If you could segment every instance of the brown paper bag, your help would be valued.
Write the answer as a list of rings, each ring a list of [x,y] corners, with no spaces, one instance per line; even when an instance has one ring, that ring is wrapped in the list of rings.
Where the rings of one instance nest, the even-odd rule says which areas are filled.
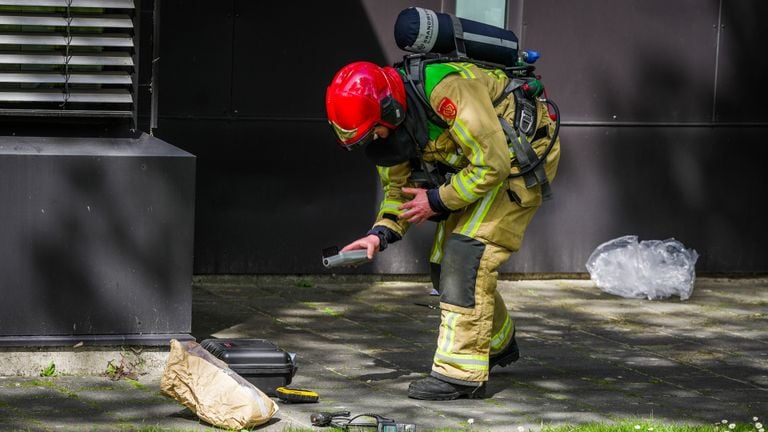
[[[279,409],[275,402],[252,384],[230,369],[228,365],[211,354],[194,341],[181,343],[173,338],[168,359],[160,385],[161,393],[176,400],[194,412],[203,420],[217,427],[236,429],[248,428],[265,423],[271,419]]]

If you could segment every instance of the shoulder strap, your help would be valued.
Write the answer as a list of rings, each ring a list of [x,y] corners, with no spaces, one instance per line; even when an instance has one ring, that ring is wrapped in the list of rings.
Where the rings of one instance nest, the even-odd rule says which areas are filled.
[[[422,56],[411,56],[404,61],[403,65],[405,72],[405,83],[411,87],[420,102],[424,108],[426,115],[430,122],[441,128],[445,129],[449,126],[433,109],[427,97],[425,87],[425,64]]]
[[[493,106],[497,106],[511,94],[513,94],[515,99],[515,112],[514,127],[525,135],[533,136],[538,120],[538,113],[535,102],[523,92],[523,87],[526,83],[526,80],[518,78],[511,78],[507,86],[500,96],[493,102]]]
[[[525,95],[522,88],[518,87],[513,92],[515,99],[515,127],[525,135],[532,136],[535,132],[538,113],[535,102]]]
[[[498,117],[502,127],[509,140],[509,143],[513,150],[517,158],[525,182],[526,188],[530,188],[538,184],[541,185],[542,197],[546,200],[550,198],[552,194],[548,179],[543,164],[538,160],[546,158],[546,154],[539,158],[533,149],[530,143],[524,134],[518,134],[512,126],[504,118]]]

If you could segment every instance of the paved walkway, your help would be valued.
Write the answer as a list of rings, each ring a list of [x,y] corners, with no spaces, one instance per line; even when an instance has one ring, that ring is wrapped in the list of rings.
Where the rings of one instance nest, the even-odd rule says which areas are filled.
[[[586,280],[501,281],[500,290],[517,320],[522,359],[509,367],[492,371],[488,399],[441,402],[416,401],[406,398],[407,384],[428,372],[439,319],[437,311],[413,303],[438,304],[425,282],[378,282],[334,278],[219,277],[195,279],[192,334],[200,340],[209,337],[264,337],[297,354],[299,369],[292,385],[315,390],[321,394],[320,404],[282,404],[275,420],[258,430],[278,432],[289,426],[308,426],[311,411],[348,410],[354,414],[371,412],[418,425],[420,430],[443,428],[479,431],[516,431],[519,425],[536,431],[543,424],[603,422],[630,417],[689,423],[712,423],[725,419],[742,422],[768,417],[768,279],[698,279],[692,298],[684,302],[674,299],[662,301],[629,300],[602,293]],[[13,378],[0,378],[0,430],[116,430],[154,426],[178,430],[213,430],[175,402],[159,395],[157,379],[141,378],[139,384],[96,377]]]

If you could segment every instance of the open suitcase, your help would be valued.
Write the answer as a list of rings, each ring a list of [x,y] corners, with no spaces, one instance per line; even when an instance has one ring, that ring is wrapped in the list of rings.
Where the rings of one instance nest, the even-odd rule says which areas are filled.
[[[275,388],[290,384],[297,369],[295,354],[285,352],[269,341],[261,339],[205,339],[199,344],[212,354],[226,363],[230,368],[269,396],[276,396]]]

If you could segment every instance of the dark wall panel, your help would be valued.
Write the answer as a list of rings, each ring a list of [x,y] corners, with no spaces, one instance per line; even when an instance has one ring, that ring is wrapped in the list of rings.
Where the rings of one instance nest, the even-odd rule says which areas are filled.
[[[544,203],[530,226],[522,247],[500,271],[505,272],[586,272],[584,265],[592,251],[601,243],[625,235],[637,235],[642,240],[662,240],[672,237],[701,254],[696,268],[700,272],[764,272],[768,267],[768,257],[764,249],[768,236],[761,213],[761,197],[768,196],[768,182],[762,166],[768,150],[759,140],[768,128],[733,128],[625,127],[615,128],[593,127],[566,127],[562,135],[563,150],[559,173],[553,184],[554,199]],[[385,273],[424,273],[428,271],[427,257],[433,224],[427,222],[414,233],[384,252],[374,268]],[[740,152],[723,152],[721,148],[738,148]]]
[[[350,153],[336,147],[325,122],[198,121],[194,123],[179,119],[161,119],[160,125],[164,138],[172,142],[187,143],[187,149],[198,156],[198,173],[195,272],[200,273],[285,273],[322,271],[321,250],[325,247],[350,241],[369,229],[378,205],[376,172],[361,153]],[[284,139],[286,129],[290,130],[291,140]]]
[[[563,158],[558,176],[553,185],[555,195],[552,201],[545,203],[531,226],[522,249],[505,269],[509,271],[586,271],[583,265],[594,248],[603,242],[624,235],[637,234],[641,240],[675,238],[699,252],[698,270],[704,272],[759,272],[768,270],[768,256],[764,249],[768,236],[760,209],[761,197],[768,196],[768,183],[763,166],[768,150],[759,139],[768,128],[697,128],[625,127],[620,128],[570,127],[563,131]],[[722,151],[728,147],[739,151]]]
[[[716,121],[768,121],[761,95],[765,93],[766,60],[758,54],[766,32],[754,21],[764,10],[758,1],[722,0],[722,28],[717,28],[720,0],[649,0],[568,2],[512,0],[507,21],[520,31],[523,47],[542,51],[538,66],[551,95],[563,110],[563,161],[554,185],[555,199],[546,203],[534,220],[522,248],[502,270],[506,272],[583,272],[586,258],[601,242],[632,233],[649,240],[674,237],[700,252],[699,272],[765,272],[768,268],[762,214],[755,203],[767,192],[762,166],[766,151],[761,142],[766,127],[708,126],[716,112]],[[363,59],[385,64],[396,50],[385,29],[404,6],[400,0],[388,6],[369,0],[301,4],[261,3],[238,0],[213,3],[163,1],[162,64],[159,136],[197,156],[195,273],[322,273],[318,250],[332,244],[342,245],[364,233],[372,223],[380,196],[375,171],[362,154],[344,152],[336,147],[324,119],[324,91],[333,74],[345,63]],[[359,273],[426,273],[432,226],[424,223]],[[721,38],[719,71],[715,71],[718,30]],[[433,0],[413,3],[437,9]],[[198,31],[189,32],[190,22],[199,24]],[[611,122],[638,124],[615,128]],[[659,124],[682,123],[697,124],[674,127]]]
[[[360,153],[348,153],[337,147],[325,119],[324,90],[337,70],[350,61],[363,59],[379,63],[386,63],[365,8],[358,1],[338,1],[331,7],[324,3],[256,2],[242,0],[218,3],[163,1],[160,118],[157,135],[198,156],[195,246],[195,273],[286,273],[322,271],[321,248],[346,243],[370,228],[378,204],[376,171]],[[180,30],[196,27],[195,33]]]
[[[368,60],[382,65],[386,62],[365,10],[359,1],[335,1],[331,7],[325,2],[256,2],[244,0],[235,2],[234,42],[233,87],[238,90],[232,93],[235,115],[272,117],[281,116],[322,118],[325,114],[324,101],[326,88],[335,72],[344,65],[354,60]]]
[[[716,120],[727,122],[768,122],[768,116],[768,80],[768,56],[764,55],[766,43],[768,43],[768,27],[764,21],[768,15],[768,2],[725,0],[723,6],[719,55],[719,68],[717,88],[717,105]]]
[[[712,116],[718,0],[684,0],[672,2],[665,0],[594,0],[587,2],[565,2],[553,0],[525,1],[522,48],[541,50],[542,56],[537,65],[549,89],[549,95],[560,103],[563,119],[568,121],[655,122],[710,121]]]
[[[218,0],[214,2],[171,0],[162,0],[161,4],[160,55],[160,70],[159,111],[161,115],[204,116],[220,116],[229,114],[231,107],[232,79],[232,49],[234,0]]]

